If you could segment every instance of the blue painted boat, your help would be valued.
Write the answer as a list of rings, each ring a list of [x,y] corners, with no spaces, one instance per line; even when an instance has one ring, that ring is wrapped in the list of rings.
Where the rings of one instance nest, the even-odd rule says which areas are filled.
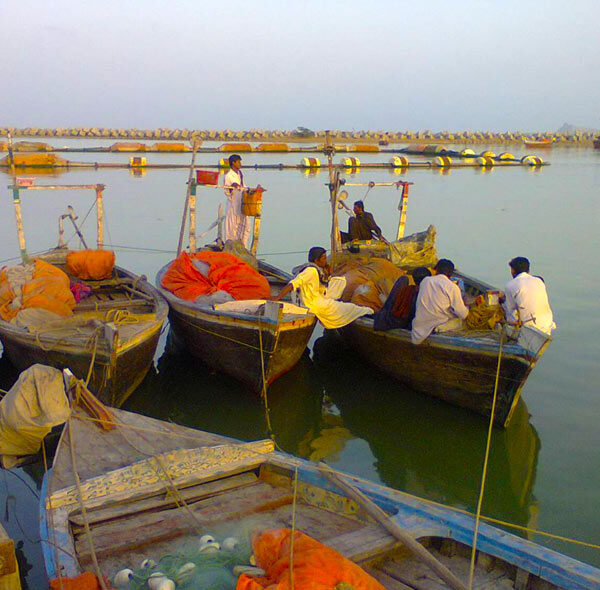
[[[76,409],[61,438],[52,468],[44,479],[40,503],[41,537],[48,577],[73,576],[91,568],[93,554],[102,573],[112,580],[116,572],[129,567],[139,575],[142,559],[151,558],[163,564],[165,555],[187,554],[200,534],[210,533],[218,539],[235,534],[241,539],[265,528],[289,527],[294,517],[296,528],[332,547],[358,563],[387,589],[424,590],[446,587],[428,567],[411,556],[397,539],[367,516],[362,505],[355,502],[324,473],[322,466],[274,451],[272,441],[244,443],[115,409],[116,428],[105,432]],[[600,570],[483,523],[479,529],[476,566],[473,588],[545,590],[557,588],[577,590],[600,589]],[[401,527],[466,584],[475,520],[471,515],[339,472],[335,472],[388,514],[388,519]],[[79,474],[80,485],[75,485],[74,472]]]

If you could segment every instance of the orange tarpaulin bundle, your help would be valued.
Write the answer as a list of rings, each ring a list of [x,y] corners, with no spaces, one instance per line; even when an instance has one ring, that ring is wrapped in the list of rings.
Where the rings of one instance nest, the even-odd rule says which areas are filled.
[[[32,278],[23,284],[20,292],[21,304],[16,306],[10,304],[17,294],[12,291],[5,271],[0,273],[0,317],[6,321],[10,321],[23,309],[30,309],[35,308],[44,309],[62,316],[70,316],[75,305],[75,300],[70,290],[70,282],[68,277],[61,269],[42,260],[36,259]]]
[[[361,568],[336,551],[300,532],[296,531],[294,535],[293,572],[293,586],[295,590],[333,590],[338,584],[345,583],[355,590],[384,590],[383,586]],[[254,555],[258,566],[267,572],[264,577],[253,578],[246,574],[240,576],[235,590],[290,590],[290,549],[291,529],[275,529],[258,534],[253,540]]]
[[[209,295],[217,291],[224,291],[230,294],[235,300],[258,299],[267,299],[270,295],[270,287],[268,281],[249,265],[231,254],[224,252],[201,251],[191,255],[184,252],[172,263],[162,279],[162,286],[180,298],[191,301],[202,295]],[[206,276],[192,264],[195,259],[210,265]]]
[[[106,250],[84,250],[82,251],[72,251],[67,254],[67,269],[69,273],[83,280],[100,280],[110,278],[112,274],[115,263],[115,256],[114,252]]]
[[[51,590],[101,590],[101,587],[96,576],[90,572],[85,572],[83,573],[71,578],[64,577],[51,580],[50,585]],[[107,589],[113,588],[104,576],[104,582]]]

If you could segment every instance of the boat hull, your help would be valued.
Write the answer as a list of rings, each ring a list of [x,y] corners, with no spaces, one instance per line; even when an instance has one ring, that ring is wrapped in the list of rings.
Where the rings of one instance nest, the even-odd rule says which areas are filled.
[[[213,316],[197,311],[184,310],[172,305],[168,316],[175,344],[217,371],[227,374],[244,383],[255,392],[261,391],[263,384],[263,371],[267,386],[296,365],[306,348],[315,326],[314,318],[299,320],[297,325],[261,323],[237,318],[225,314]]]
[[[449,336],[434,335],[420,345],[412,344],[409,330],[396,330],[385,332],[373,330],[371,320],[359,320],[339,330],[347,343],[369,362],[413,389],[441,399],[452,404],[489,416],[491,412],[499,352],[498,347],[484,347],[469,343],[467,338],[453,338]],[[524,352],[518,355],[507,346],[502,355],[494,420],[497,425],[506,426],[510,419],[512,410],[516,405],[522,387],[533,365],[533,359]]]

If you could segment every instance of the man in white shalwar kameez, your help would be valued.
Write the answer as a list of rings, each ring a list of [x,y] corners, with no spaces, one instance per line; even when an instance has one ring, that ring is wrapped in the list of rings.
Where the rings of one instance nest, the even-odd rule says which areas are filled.
[[[242,242],[247,249],[250,245],[249,242],[251,221],[242,213],[242,200],[243,188],[245,187],[243,175],[241,169],[242,165],[241,156],[234,154],[229,157],[230,169],[225,176],[224,185],[231,188],[226,188],[224,191],[227,198],[227,208],[225,222],[225,241],[230,240],[238,240]]]
[[[423,279],[420,285],[416,305],[416,313],[412,324],[411,339],[414,344],[420,344],[433,332],[447,331],[460,329],[464,320],[468,314],[468,310],[463,301],[459,287],[450,280],[454,270],[454,265],[450,260],[440,259],[435,268],[437,274]]]
[[[314,314],[326,329],[333,329],[342,327],[349,324],[360,317],[374,313],[371,308],[337,300],[341,296],[346,284],[345,277],[333,277],[329,280],[329,270],[325,248],[318,247],[312,247],[309,252],[309,264],[297,275],[290,282],[273,300],[279,300],[296,288],[300,291],[302,305],[308,308],[310,312]],[[325,284],[328,279],[329,285]]]
[[[549,335],[556,326],[553,320],[553,314],[550,306],[544,281],[540,278],[529,274],[530,264],[528,259],[524,257],[516,257],[509,262],[512,278],[505,287],[505,296],[502,301],[505,312],[507,323],[514,326],[523,325],[531,325]]]

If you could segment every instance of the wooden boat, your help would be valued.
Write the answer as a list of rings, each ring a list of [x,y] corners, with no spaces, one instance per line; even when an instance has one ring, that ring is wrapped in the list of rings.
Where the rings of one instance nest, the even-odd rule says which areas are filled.
[[[489,330],[481,331],[434,333],[418,346],[411,343],[411,330],[401,329],[380,332],[373,329],[373,319],[361,318],[340,330],[346,342],[359,352],[365,359],[413,389],[490,417],[491,412],[500,346],[500,334]],[[535,328],[525,326],[520,329],[518,341],[503,342],[494,421],[499,426],[507,426],[517,405],[524,385],[529,375],[551,341],[551,337]],[[467,293],[474,297],[495,290],[491,286],[460,273],[455,274],[463,280]]]
[[[245,383],[254,391],[260,391],[292,368],[298,361],[305,350],[316,323],[315,315],[298,310],[286,312],[283,304],[268,301],[260,307],[249,305],[241,312],[196,305],[192,302],[181,299],[162,287],[162,280],[171,262],[157,273],[156,286],[169,304],[169,319],[174,343],[208,365]],[[219,189],[228,188],[216,184],[218,175],[211,179],[212,172],[196,171],[196,181],[193,177],[194,166],[192,161],[180,238],[180,252],[186,218],[189,210],[189,238],[188,249],[190,253],[196,252],[196,191],[198,186],[204,185]],[[260,261],[257,269],[269,282],[272,295],[276,295],[292,277],[274,266]],[[254,219],[253,237],[250,252],[251,257],[256,257],[260,229],[262,200],[254,204],[251,215]],[[219,227],[217,243],[222,244],[221,211],[214,225]]]
[[[533,139],[523,138],[523,142],[525,147],[532,148],[538,148],[536,149],[545,148],[551,148],[554,140],[544,138],[537,140]]]
[[[316,324],[316,319],[313,314],[282,313],[277,303],[272,306],[274,313],[263,314],[262,310],[254,308],[246,313],[220,310],[197,306],[193,303],[179,298],[160,286],[164,274],[170,265],[166,265],[159,271],[155,284],[168,303],[171,334],[177,346],[184,349],[208,365],[245,383],[254,391],[260,391],[263,386],[263,376],[267,386],[295,366],[304,352]],[[261,261],[258,271],[269,279],[273,296],[293,277]]]
[[[98,281],[73,279],[92,287],[92,295],[77,304],[73,315],[59,322],[37,327],[31,331],[0,319],[0,335],[6,356],[20,371],[38,362],[60,368],[70,368],[77,377],[85,379],[90,375],[89,385],[103,402],[119,407],[141,382],[152,365],[162,326],[167,316],[168,307],[158,292],[144,277],[140,277],[123,268],[115,267],[112,278]],[[60,247],[38,257],[66,271],[67,248]],[[30,189],[61,188],[74,189],[83,187],[69,185],[62,187],[26,187]],[[98,224],[98,245],[102,247],[102,223]],[[82,188],[103,187],[102,185],[91,185]],[[18,234],[25,244],[21,228]]]
[[[391,590],[424,590],[447,587],[426,564],[416,559],[406,547],[423,546],[466,587],[475,519],[468,514],[274,451],[272,441],[242,443],[115,409],[117,428],[105,432],[76,410],[63,432],[52,467],[44,477],[40,499],[41,544],[49,579],[76,576],[86,570],[95,571],[91,560],[96,559],[99,571],[112,581],[116,572],[128,567],[135,571],[135,587],[142,587],[147,576],[170,563],[173,570],[189,560],[192,550],[198,551],[200,535],[211,534],[219,540],[234,533],[249,548],[249,538],[255,531],[292,526],[344,554]],[[600,570],[480,522],[473,589],[515,588],[532,590],[600,588]],[[395,531],[393,535],[367,515],[385,511],[380,521]],[[222,567],[228,568],[223,550],[212,553]],[[159,565],[145,570],[139,566],[144,559],[154,559]],[[228,571],[230,586],[235,586],[235,577]],[[356,502],[356,489],[363,494]]]
[[[364,317],[339,330],[345,340],[368,361],[412,388],[487,416],[491,414],[500,347],[500,335],[490,330],[433,334],[421,345],[412,344],[410,330],[374,331],[372,319]],[[550,336],[534,328],[522,327],[517,342],[508,341],[503,345],[494,418],[496,425],[507,426],[518,401],[527,378],[551,340]],[[403,243],[406,218],[409,183],[400,182],[398,188],[402,187],[399,208],[400,214],[396,240],[390,247],[380,242],[351,242],[350,252],[381,251],[382,247],[388,252],[387,256],[398,266],[406,268],[401,257],[405,249],[399,247]],[[337,214],[339,201],[338,190],[345,183],[332,174],[332,253],[340,252],[341,244]],[[498,292],[494,287],[460,273],[454,273],[464,282],[466,293],[472,298],[492,292]],[[430,248],[431,235],[436,236],[432,225],[427,231],[414,235],[418,242]],[[420,258],[409,249],[405,252],[415,262]],[[410,266],[420,266],[425,262],[419,261]],[[387,186],[392,183],[378,183]],[[351,183],[357,187],[361,183]]]

